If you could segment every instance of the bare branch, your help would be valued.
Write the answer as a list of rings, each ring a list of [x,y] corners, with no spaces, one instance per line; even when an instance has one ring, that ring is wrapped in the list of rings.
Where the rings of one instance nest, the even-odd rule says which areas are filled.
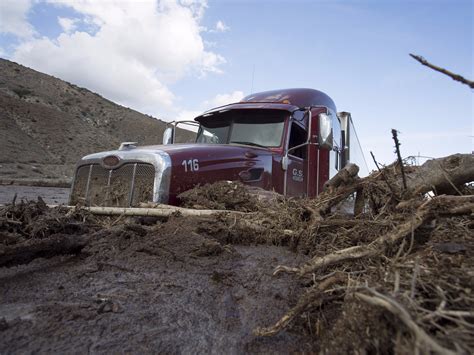
[[[402,176],[403,186],[405,191],[407,188],[407,186],[405,174],[404,167],[401,155],[400,149],[400,145],[397,134],[397,130],[393,129],[391,130],[393,139],[395,143],[395,147],[398,161],[400,168]]]
[[[458,81],[469,86],[470,88],[474,88],[474,81],[473,81],[466,79],[460,75],[454,73],[443,68],[437,66],[430,63],[424,58],[422,56],[416,55],[410,53],[409,55],[416,60],[422,64],[434,70],[442,73],[452,78],[453,80]]]

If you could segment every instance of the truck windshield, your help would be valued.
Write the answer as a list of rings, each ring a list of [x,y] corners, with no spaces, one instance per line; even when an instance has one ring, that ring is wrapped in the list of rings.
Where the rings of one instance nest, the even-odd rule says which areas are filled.
[[[220,113],[201,119],[200,126],[196,141],[198,143],[230,144],[231,143],[267,147],[277,147],[281,145],[285,119],[288,113],[284,111],[270,110],[232,110],[226,112]]]

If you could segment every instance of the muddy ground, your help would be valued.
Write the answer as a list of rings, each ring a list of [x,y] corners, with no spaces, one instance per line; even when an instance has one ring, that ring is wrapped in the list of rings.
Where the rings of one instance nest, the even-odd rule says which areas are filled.
[[[255,245],[229,245],[193,232],[197,222],[178,216],[165,222],[132,220],[123,221],[108,228],[89,226],[85,230],[70,232],[92,238],[91,242],[78,256],[58,256],[48,259],[39,258],[28,264],[0,269],[0,353],[49,352],[72,352],[115,353],[119,352],[214,353],[270,352],[283,353],[313,349],[309,340],[297,334],[286,333],[271,339],[260,339],[252,334],[253,329],[262,324],[275,322],[295,302],[299,293],[304,285],[290,276],[276,279],[272,277],[272,266],[276,263],[295,265],[307,259],[282,247]],[[7,233],[3,230],[3,242]]]
[[[27,186],[9,185],[0,185],[0,204],[4,204],[11,203],[16,195],[17,201],[24,200],[36,200],[38,196],[42,197],[47,204],[68,204],[70,188],[54,187]]]
[[[407,167],[409,189],[401,187],[400,170],[394,165],[363,179],[351,175],[342,185],[331,185],[315,200],[287,198],[271,194],[255,195],[240,184],[222,183],[198,187],[181,196],[183,204],[192,208],[227,209],[206,217],[185,217],[186,209],[169,217],[95,216],[83,209],[48,208],[42,199],[0,207],[0,353],[73,352],[112,353],[118,352],[173,353],[289,353],[297,352],[379,354],[472,354],[474,350],[474,211],[474,173],[464,177],[466,164],[452,167],[454,161],[472,163],[473,156],[450,157],[436,161],[456,189],[456,194],[424,195],[437,184],[436,191],[446,190],[445,179],[426,181],[431,167]],[[352,216],[333,208],[356,191]]]

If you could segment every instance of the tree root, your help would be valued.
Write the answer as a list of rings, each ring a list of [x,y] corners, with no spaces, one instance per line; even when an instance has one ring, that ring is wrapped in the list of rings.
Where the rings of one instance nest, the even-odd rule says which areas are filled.
[[[28,263],[37,258],[49,258],[60,255],[78,254],[89,242],[90,238],[86,236],[77,236],[58,234],[45,239],[34,240],[18,245],[0,247],[0,267],[20,265]]]
[[[322,292],[335,284],[346,280],[346,276],[342,272],[338,272],[320,283],[317,287],[308,292],[306,296],[301,298],[297,305],[286,313],[280,320],[271,327],[263,328],[258,328],[253,331],[256,336],[272,336],[276,334],[287,327],[292,320],[305,311],[308,307],[317,303],[321,304],[324,300],[322,298]]]
[[[320,268],[345,261],[358,259],[366,257],[371,257],[382,254],[388,246],[392,245],[428,221],[436,217],[436,215],[445,215],[449,216],[456,215],[468,215],[474,213],[474,194],[467,196],[439,196],[427,201],[418,208],[415,213],[394,229],[376,239],[368,245],[359,245],[340,250],[322,257],[315,257],[301,267],[297,268],[292,268],[280,265],[276,267],[273,274],[276,275],[281,272],[294,273],[301,275],[311,273]]]
[[[413,321],[406,309],[393,299],[380,293],[373,289],[367,287],[367,290],[374,296],[370,296],[357,292],[354,296],[363,301],[372,305],[379,306],[384,308],[399,318],[412,333],[415,337],[417,345],[421,343],[427,346],[432,351],[436,353],[454,355],[455,352],[445,348],[439,344],[432,338],[420,327]]]

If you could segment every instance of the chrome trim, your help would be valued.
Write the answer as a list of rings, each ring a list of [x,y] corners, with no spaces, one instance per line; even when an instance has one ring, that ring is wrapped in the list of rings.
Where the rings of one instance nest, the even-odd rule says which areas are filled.
[[[171,169],[172,165],[171,160],[169,154],[163,151],[159,151],[159,154],[156,159],[159,164],[155,165],[155,182],[154,187],[153,202],[162,203],[166,204],[169,200],[169,191],[171,176]]]
[[[307,163],[307,169],[305,179],[306,177],[306,197],[307,197],[309,193],[310,181],[309,177],[310,175],[310,165],[309,152],[309,148],[311,144],[312,132],[312,108],[307,111],[309,112],[308,117],[308,140],[307,138],[308,145],[306,157]]]
[[[132,206],[133,198],[133,194],[135,186],[136,172],[138,163],[135,163],[133,169],[131,184],[130,189],[129,196],[129,200],[128,205],[131,206]]]

